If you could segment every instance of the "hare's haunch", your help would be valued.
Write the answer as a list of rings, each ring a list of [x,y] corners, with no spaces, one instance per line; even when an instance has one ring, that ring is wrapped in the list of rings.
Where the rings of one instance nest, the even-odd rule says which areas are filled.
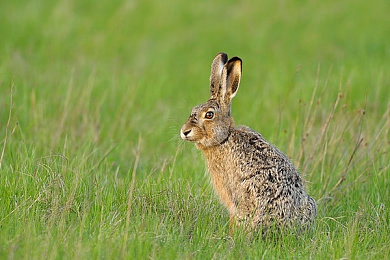
[[[236,57],[229,59],[225,53],[219,53],[212,61],[210,81],[210,99],[205,103],[194,107],[187,121],[182,127],[180,133],[182,139],[195,143],[205,156],[212,183],[216,192],[230,213],[231,221],[255,230],[260,228],[264,230],[271,226],[307,228],[312,224],[316,215],[316,203],[313,198],[309,196],[305,190],[302,179],[288,158],[274,146],[267,141],[258,133],[245,126],[235,127],[231,112],[231,101],[238,91],[242,70],[242,62],[240,58]]]

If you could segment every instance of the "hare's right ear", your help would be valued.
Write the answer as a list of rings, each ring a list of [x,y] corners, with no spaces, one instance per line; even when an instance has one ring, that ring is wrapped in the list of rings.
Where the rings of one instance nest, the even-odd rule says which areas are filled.
[[[222,77],[223,79],[223,70],[225,65],[228,61],[228,57],[226,53],[221,52],[217,54],[212,63],[211,69],[210,82],[210,92],[211,96],[210,99],[216,99],[221,96],[223,82]]]
[[[242,60],[238,57],[233,57],[228,61],[227,66],[226,90],[225,98],[224,99],[230,107],[230,105],[232,99],[236,94],[238,90],[241,78],[242,70]]]
[[[242,60],[238,57],[233,57],[225,64],[222,70],[222,74],[220,91],[217,94],[216,99],[220,106],[223,111],[227,112],[227,115],[230,115],[231,109],[231,104],[232,100],[237,93],[239,87],[242,71]]]

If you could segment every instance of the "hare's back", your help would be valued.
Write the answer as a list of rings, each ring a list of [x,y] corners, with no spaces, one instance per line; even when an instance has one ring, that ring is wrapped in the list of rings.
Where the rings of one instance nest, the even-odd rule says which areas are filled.
[[[236,142],[238,146],[243,146],[247,153],[253,153],[259,156],[258,158],[254,157],[255,159],[259,159],[263,162],[268,161],[272,161],[274,165],[281,163],[285,163],[290,164],[290,162],[286,155],[273,145],[269,142],[259,133],[246,126],[239,126],[236,130]]]
[[[241,166],[243,177],[244,179],[253,178],[261,181],[266,180],[274,184],[281,183],[288,186],[292,185],[298,188],[302,188],[302,180],[291,162],[284,153],[271,144],[258,133],[246,126],[241,126],[236,129],[234,138],[235,140],[235,148],[238,161]]]
[[[236,134],[238,141],[236,150],[241,150],[239,153],[241,158],[237,158],[240,166],[240,181],[238,185],[243,192],[237,201],[245,201],[249,202],[241,206],[243,212],[247,208],[249,212],[257,207],[260,211],[266,208],[271,215],[289,219],[298,217],[300,211],[306,209],[309,197],[305,191],[302,180],[298,173],[288,158],[274,146],[267,141],[258,133],[247,127],[238,127]]]

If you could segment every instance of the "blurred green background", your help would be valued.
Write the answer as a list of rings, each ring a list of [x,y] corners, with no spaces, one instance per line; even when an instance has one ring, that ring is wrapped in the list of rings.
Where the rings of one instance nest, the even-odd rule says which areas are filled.
[[[138,132],[160,134],[174,128],[170,133],[172,137],[189,111],[189,107],[206,100],[208,93],[208,78],[210,62],[217,52],[224,51],[231,56],[239,56],[244,60],[242,88],[234,105],[244,122],[259,122],[253,115],[258,114],[267,121],[272,121],[276,114],[262,111],[275,111],[278,106],[310,97],[316,77],[321,81],[327,81],[327,92],[337,93],[341,85],[351,88],[347,103],[357,107],[368,100],[374,100],[381,109],[386,109],[388,97],[386,88],[377,85],[388,83],[390,19],[387,14],[390,9],[388,1],[376,1],[368,3],[364,1],[262,1],[227,2],[223,1],[201,1],[189,3],[178,1],[159,2],[155,1],[36,1],[3,2],[1,10],[1,74],[3,79],[2,118],[7,117],[7,87],[12,79],[16,84],[15,104],[24,104],[15,108],[19,123],[25,127],[35,127],[39,134],[58,132],[44,122],[58,119],[65,96],[69,95],[69,107],[79,106],[93,111],[94,116],[74,108],[73,112],[97,117],[90,120],[100,120],[102,136],[120,138],[112,127],[112,121],[125,121],[128,133],[119,133],[125,138]],[[262,124],[253,126],[260,127],[270,136],[274,127]],[[249,110],[252,117],[248,120],[242,114]],[[32,109],[33,101],[40,107]],[[375,92],[370,88],[381,88]],[[166,123],[170,119],[171,129]],[[65,122],[65,127],[73,127]]]

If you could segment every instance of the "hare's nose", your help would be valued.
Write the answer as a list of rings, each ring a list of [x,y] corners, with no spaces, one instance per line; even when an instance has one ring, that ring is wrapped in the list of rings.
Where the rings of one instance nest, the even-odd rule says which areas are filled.
[[[191,131],[191,129],[181,129],[180,134],[181,138],[185,140],[186,140],[189,135],[190,135]]]
[[[181,131],[186,138],[191,132],[191,129],[187,129],[189,130],[186,130],[182,131],[184,130]]]

